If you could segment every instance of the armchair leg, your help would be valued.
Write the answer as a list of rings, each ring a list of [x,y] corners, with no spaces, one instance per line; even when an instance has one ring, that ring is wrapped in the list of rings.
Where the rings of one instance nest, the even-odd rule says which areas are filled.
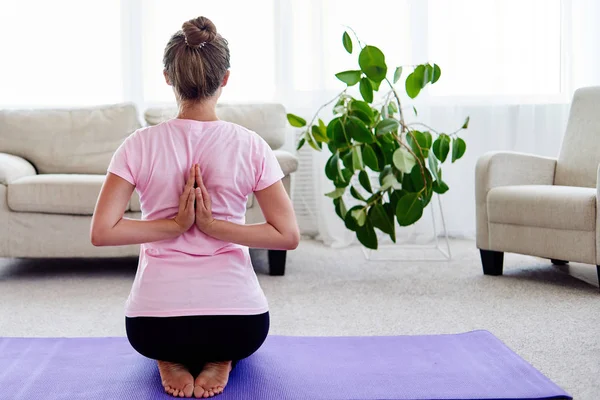
[[[274,276],[283,276],[285,273],[286,258],[287,252],[284,250],[268,250],[269,271],[269,275]]]
[[[552,264],[555,265],[565,265],[569,263],[569,261],[555,259],[551,259]]]
[[[599,284],[600,286],[600,265],[597,265],[597,273]]]
[[[481,258],[483,269],[484,275],[488,275],[497,276],[502,275],[503,271],[503,257],[504,253],[502,252],[487,250],[480,249]]]

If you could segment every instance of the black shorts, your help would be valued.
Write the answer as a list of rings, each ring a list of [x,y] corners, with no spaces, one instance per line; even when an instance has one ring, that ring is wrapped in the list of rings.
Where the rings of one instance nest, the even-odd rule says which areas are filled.
[[[190,316],[170,317],[126,317],[126,328],[129,341],[134,349],[142,355],[151,359],[179,363],[187,366],[191,370],[198,373],[206,362],[231,361],[236,362],[249,356],[259,349],[265,340],[269,330],[270,323],[269,312],[257,315]]]

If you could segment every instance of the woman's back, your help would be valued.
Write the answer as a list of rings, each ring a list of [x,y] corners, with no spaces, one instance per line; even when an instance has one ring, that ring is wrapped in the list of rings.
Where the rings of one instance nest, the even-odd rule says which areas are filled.
[[[248,195],[255,191],[261,190],[280,180],[283,175],[275,157],[265,141],[255,133],[235,124],[222,121],[205,121],[173,119],[156,126],[140,129],[130,136],[116,152],[108,170],[135,185],[139,195],[144,220],[173,218],[178,213],[179,199],[191,166],[199,163],[205,185],[211,195],[213,216],[218,219],[244,224]],[[210,237],[195,226],[176,238],[141,245],[140,264],[128,303],[127,316],[217,314],[266,312],[267,305],[252,268],[247,248]]]

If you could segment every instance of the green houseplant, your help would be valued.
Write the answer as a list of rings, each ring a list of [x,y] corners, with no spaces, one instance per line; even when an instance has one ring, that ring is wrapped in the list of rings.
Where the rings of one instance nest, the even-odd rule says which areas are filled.
[[[298,150],[306,144],[320,152],[325,144],[331,154],[325,166],[325,173],[336,189],[325,195],[332,198],[336,213],[344,222],[347,228],[355,232],[359,241],[367,248],[377,249],[378,241],[375,228],[389,235],[392,241],[396,242],[395,219],[401,227],[413,224],[421,218],[434,193],[443,194],[450,189],[442,178],[442,165],[449,157],[453,163],[464,155],[467,143],[457,135],[463,129],[468,129],[469,120],[468,116],[462,127],[451,133],[441,133],[426,125],[418,122],[406,123],[400,97],[395,86],[402,77],[403,67],[397,67],[389,78],[384,54],[378,47],[363,44],[354,33],[356,42],[359,46],[358,59],[359,69],[338,72],[335,76],[348,86],[339,95],[319,108],[310,122],[294,114],[286,115],[290,124],[304,130],[298,143]],[[436,83],[442,74],[439,65],[426,63],[414,66],[405,79],[403,87],[409,98],[414,99],[426,85]],[[353,53],[354,43],[347,30],[342,37],[342,44],[348,53]],[[333,117],[327,125],[319,116],[322,111],[333,103]],[[348,191],[358,204],[348,209],[342,196]],[[360,100],[348,94],[348,88],[359,84]],[[385,89],[380,101],[376,101],[375,94]],[[412,111],[417,115],[417,111],[413,106]]]

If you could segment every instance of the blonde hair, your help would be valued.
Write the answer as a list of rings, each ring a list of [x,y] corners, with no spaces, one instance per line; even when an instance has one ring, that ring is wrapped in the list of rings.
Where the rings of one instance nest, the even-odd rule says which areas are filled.
[[[221,85],[225,75],[230,66],[230,55],[227,41],[219,34],[213,22],[207,18],[201,16],[183,23],[182,30],[176,32],[170,39],[164,51],[163,62],[166,74],[181,100],[200,101],[215,94]]]

